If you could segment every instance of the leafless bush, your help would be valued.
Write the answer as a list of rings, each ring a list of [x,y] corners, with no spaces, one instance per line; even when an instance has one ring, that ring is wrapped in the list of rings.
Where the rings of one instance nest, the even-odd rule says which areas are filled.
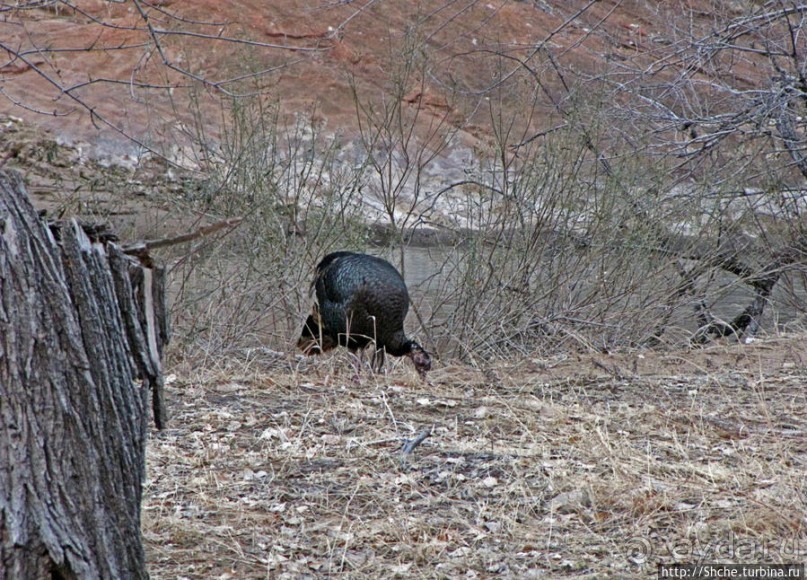
[[[243,250],[264,241],[270,246],[257,253],[295,266],[297,276],[272,277],[272,270],[253,269],[260,284],[282,279],[269,302],[234,301],[247,311],[278,312],[268,334],[288,340],[296,328],[295,317],[306,310],[305,282],[298,264],[313,264],[330,247],[368,248],[359,219],[389,228],[386,247],[372,250],[392,257],[405,272],[412,231],[431,222],[436,207],[448,211],[454,243],[431,251],[431,270],[412,288],[420,329],[439,352],[473,358],[571,347],[601,350],[756,333],[780,277],[786,273],[787,288],[797,291],[804,246],[797,170],[787,182],[762,171],[771,156],[741,139],[748,131],[744,124],[727,125],[705,148],[685,156],[673,130],[643,108],[649,99],[638,79],[635,89],[622,82],[616,89],[607,74],[598,79],[574,76],[551,58],[547,69],[561,78],[564,94],[553,102],[560,122],[550,131],[538,131],[523,119],[536,118],[543,96],[527,82],[538,77],[532,63],[522,62],[517,84],[503,82],[483,92],[494,139],[487,147],[477,148],[462,177],[446,182],[437,179],[447,147],[461,126],[462,96],[438,111],[424,97],[432,63],[415,29],[402,40],[400,67],[391,69],[386,99],[373,99],[355,92],[359,137],[349,155],[351,169],[345,171],[345,153],[321,148],[317,125],[297,126],[283,135],[234,120],[226,133],[221,188],[215,189],[219,211],[249,214],[251,225],[239,233]],[[520,98],[524,108],[507,114],[503,104]],[[255,118],[273,118],[258,108]],[[502,79],[515,78],[502,67]],[[704,159],[713,154],[711,171]],[[801,309],[794,293],[789,302]]]
[[[302,115],[290,126],[280,121],[273,106],[267,106],[259,99],[234,99],[222,133],[221,157],[210,165],[209,179],[188,205],[209,215],[243,217],[240,227],[217,240],[204,240],[179,260],[173,271],[176,289],[175,313],[178,331],[192,346],[218,351],[259,344],[286,348],[309,307],[308,287],[314,263],[326,251],[357,245],[366,234],[359,218],[359,175],[353,168],[341,162],[338,144],[322,135],[312,115]]]
[[[328,48],[360,18],[380,16],[377,4],[337,8],[340,25],[276,44],[209,32],[222,24],[184,17],[168,8],[136,1],[129,13],[112,6],[115,24],[68,2],[28,4],[6,12],[9,18],[22,18],[22,8],[57,7],[99,30],[124,26],[138,42],[117,46],[59,47],[30,38],[3,44],[12,66],[33,67],[49,87],[92,113],[95,121],[119,131],[106,112],[101,116],[89,95],[94,85],[124,86],[144,102],[158,90],[180,95],[169,108],[184,151],[206,175],[202,188],[186,191],[180,203],[207,218],[244,217],[242,226],[216,239],[203,239],[174,257],[177,328],[188,344],[216,350],[257,342],[285,348],[307,310],[309,270],[326,251],[342,248],[365,249],[391,257],[411,280],[418,328],[441,353],[478,357],[573,347],[599,349],[755,334],[764,316],[779,316],[769,303],[775,298],[803,317],[807,234],[804,212],[805,149],[804,6],[783,1],[735,3],[724,12],[699,13],[685,2],[658,4],[658,18],[670,24],[650,46],[625,43],[597,2],[553,9],[559,25],[529,45],[474,38],[497,11],[488,12],[458,41],[451,28],[480,6],[413,9],[408,27],[389,33],[388,54],[374,54],[389,77],[376,95],[354,81],[355,133],[337,134],[312,109],[290,123],[268,91],[273,73]],[[130,79],[54,75],[49,62],[66,51],[144,51],[142,66]],[[576,47],[598,40],[609,51],[605,70],[578,65],[559,37],[570,30],[581,31]],[[407,272],[418,230],[427,227],[449,233],[430,252],[428,272]],[[224,46],[239,54],[231,76],[207,76],[199,47]],[[228,102],[217,125],[209,116],[213,94]],[[371,248],[368,230],[385,232],[378,247]],[[475,144],[460,143],[473,124]],[[445,161],[464,147],[465,159]]]
[[[670,293],[681,282],[670,258],[660,258],[655,226],[663,220],[668,221],[674,208],[651,203],[644,219],[638,219],[633,209],[640,192],[617,194],[608,179],[601,180],[586,144],[577,139],[574,127],[556,132],[539,145],[522,150],[518,159],[505,152],[490,164],[475,188],[466,188],[465,221],[470,231],[445,260],[439,281],[431,279],[428,292],[436,296],[430,322],[442,328],[442,342],[451,350],[471,355],[527,353],[539,348],[580,347],[604,349],[646,342],[680,321],[671,315],[692,302],[684,292]],[[509,143],[502,142],[499,151],[509,151]]]

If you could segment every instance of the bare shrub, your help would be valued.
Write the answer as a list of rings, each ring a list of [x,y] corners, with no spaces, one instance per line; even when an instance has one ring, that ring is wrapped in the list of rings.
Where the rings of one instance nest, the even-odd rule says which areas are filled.
[[[338,143],[323,136],[313,114],[301,115],[289,125],[280,120],[274,107],[257,99],[235,100],[222,128],[222,147],[204,186],[188,204],[207,215],[243,217],[242,225],[222,238],[202,241],[178,262],[174,272],[176,295],[174,310],[178,332],[188,340],[189,346],[218,351],[261,344],[275,348],[286,348],[310,305],[307,294],[313,265],[325,251],[358,245],[366,234],[359,218],[360,200],[358,194],[360,171],[342,162]]]
[[[804,218],[805,130],[803,7],[793,2],[741,3],[706,17],[683,1],[654,7],[669,27],[652,47],[629,51],[597,3],[557,9],[558,25],[533,44],[510,43],[485,34],[486,14],[457,37],[467,10],[412,8],[406,28],[389,28],[388,54],[374,55],[387,77],[377,94],[354,78],[355,134],[340,134],[327,127],[314,108],[289,121],[267,88],[272,74],[328,47],[360,17],[383,17],[380,6],[345,7],[336,28],[282,44],[255,42],[232,31],[212,36],[213,22],[176,17],[171,11],[137,2],[126,20],[148,51],[149,82],[129,81],[144,103],[157,93],[183,94],[160,112],[177,123],[154,121],[154,134],[175,126],[178,144],[170,158],[193,161],[205,174],[202,187],[186,189],[176,203],[205,221],[243,216],[241,227],[173,253],[176,327],[188,346],[209,352],[258,343],[275,348],[287,348],[308,308],[309,269],[327,251],[346,247],[390,256],[413,284],[418,328],[442,354],[483,357],[574,347],[598,350],[755,335],[765,318],[777,319],[772,299],[804,317],[805,222]],[[575,63],[572,47],[554,41],[571,28],[583,31],[576,46],[605,40],[606,66],[594,69]],[[441,246],[429,251],[430,272],[407,272],[417,231],[427,226],[441,232]],[[208,78],[199,47],[229,46],[238,62],[228,77]],[[65,81],[41,71],[49,85],[94,112],[83,91],[92,84],[123,85],[121,78]],[[6,50],[28,67],[34,55],[55,55],[58,48],[21,45]],[[210,101],[225,98],[218,124],[210,115]],[[115,25],[95,15],[87,22],[101,31]],[[754,68],[764,70],[767,85],[748,82]],[[68,3],[56,3],[77,18],[85,13]],[[92,44],[80,50],[124,50]],[[106,115],[97,120],[111,128],[115,123]],[[141,150],[155,150],[145,138]]]
[[[466,190],[465,217],[470,232],[447,258],[441,272],[443,280],[432,314],[433,321],[442,319],[448,348],[475,355],[525,353],[541,348],[580,347],[601,349],[640,343],[657,333],[657,327],[670,317],[668,311],[682,308],[689,299],[682,295],[673,300],[669,291],[681,282],[669,259],[659,259],[654,227],[672,208],[653,203],[644,221],[636,218],[633,208],[639,192],[618,194],[608,179],[600,179],[587,146],[578,139],[572,126],[548,137],[541,145],[523,149],[518,160],[503,152],[481,177],[476,188]],[[509,144],[503,142],[498,150],[506,152]],[[439,285],[432,281],[431,292]]]

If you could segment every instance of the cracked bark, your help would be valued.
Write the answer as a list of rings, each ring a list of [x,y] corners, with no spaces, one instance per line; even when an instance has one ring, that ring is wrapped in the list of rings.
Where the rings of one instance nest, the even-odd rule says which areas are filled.
[[[140,510],[145,464],[149,390],[153,393],[154,417],[159,428],[165,424],[160,353],[167,336],[161,275],[126,254],[117,245],[74,221],[47,225],[30,205],[19,175],[0,171],[0,580],[23,578],[148,578],[140,532]]]

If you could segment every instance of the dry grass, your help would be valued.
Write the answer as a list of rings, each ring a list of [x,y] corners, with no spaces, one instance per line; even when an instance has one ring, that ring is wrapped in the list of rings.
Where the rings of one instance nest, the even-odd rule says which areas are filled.
[[[676,353],[634,353],[495,364],[484,370],[442,365],[430,375],[432,386],[419,383],[411,367],[399,361],[386,377],[365,376],[356,384],[345,354],[303,363],[292,357],[223,363],[215,370],[197,371],[175,364],[176,380],[169,385],[171,428],[151,436],[143,517],[148,560],[153,578],[295,578],[345,574],[352,577],[619,576],[654,576],[658,562],[804,562],[807,545],[807,405],[804,336]],[[405,457],[399,446],[426,427],[432,435]]]

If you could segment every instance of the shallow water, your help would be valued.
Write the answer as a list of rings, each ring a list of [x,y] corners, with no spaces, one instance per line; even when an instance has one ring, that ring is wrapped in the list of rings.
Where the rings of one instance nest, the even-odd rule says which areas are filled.
[[[403,252],[403,269],[400,262],[400,249],[396,249],[390,259],[403,273],[414,302],[424,318],[432,317],[438,323],[457,306],[458,288],[449,287],[451,276],[447,275],[464,257],[459,247],[404,247]],[[783,276],[776,285],[762,316],[761,330],[765,332],[786,331],[807,324],[807,294],[803,278]],[[711,286],[713,293],[707,298],[712,315],[722,320],[731,320],[749,306],[754,297],[753,289],[730,274],[720,273]],[[693,306],[684,307],[676,323],[683,326],[687,332],[695,332],[698,326]],[[437,312],[433,312],[436,304]]]

